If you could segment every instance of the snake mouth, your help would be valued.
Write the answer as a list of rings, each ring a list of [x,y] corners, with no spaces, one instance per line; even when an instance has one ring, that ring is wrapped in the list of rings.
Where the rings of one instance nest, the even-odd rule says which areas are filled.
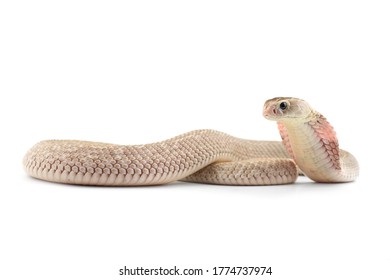
[[[270,106],[272,107],[264,108],[263,113],[264,118],[268,119],[269,120],[277,120],[280,115],[281,111],[280,113],[276,106]]]

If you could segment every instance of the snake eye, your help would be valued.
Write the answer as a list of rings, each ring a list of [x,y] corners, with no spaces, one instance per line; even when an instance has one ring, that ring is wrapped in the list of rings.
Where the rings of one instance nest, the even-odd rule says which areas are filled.
[[[279,105],[280,110],[284,111],[285,110],[286,110],[288,106],[287,102],[281,102]]]

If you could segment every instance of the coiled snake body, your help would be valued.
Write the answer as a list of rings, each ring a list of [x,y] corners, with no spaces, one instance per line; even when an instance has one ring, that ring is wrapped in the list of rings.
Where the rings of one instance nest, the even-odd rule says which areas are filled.
[[[239,139],[218,131],[208,130],[197,130],[160,142],[143,145],[118,145],[103,143],[67,140],[52,140],[39,142],[28,151],[23,161],[26,172],[33,177],[44,180],[69,184],[122,186],[163,184],[178,180],[206,183],[233,185],[265,185],[293,183],[298,175],[298,169],[311,179],[318,182],[346,182],[355,180],[359,172],[359,167],[355,158],[349,153],[339,148],[335,132],[332,127],[323,116],[310,107],[307,102],[296,98],[274,98],[265,102],[263,112],[265,118],[276,121],[283,141],[259,141]]]

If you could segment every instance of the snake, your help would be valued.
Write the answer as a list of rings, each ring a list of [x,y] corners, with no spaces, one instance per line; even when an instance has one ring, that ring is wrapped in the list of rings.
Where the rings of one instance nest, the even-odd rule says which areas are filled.
[[[178,181],[226,185],[273,185],[294,183],[299,175],[304,175],[316,182],[325,183],[353,182],[359,175],[359,164],[352,154],[339,148],[338,139],[334,129],[323,115],[316,111],[304,100],[292,97],[277,97],[265,101],[262,114],[267,120],[276,121],[282,141],[265,141],[241,139],[219,131],[207,129],[193,131],[159,142],[137,145],[122,145],[97,142],[73,140],[45,140],[34,145],[23,158],[23,165],[27,174],[35,178],[52,182],[69,184],[103,186],[137,186],[160,185]]]

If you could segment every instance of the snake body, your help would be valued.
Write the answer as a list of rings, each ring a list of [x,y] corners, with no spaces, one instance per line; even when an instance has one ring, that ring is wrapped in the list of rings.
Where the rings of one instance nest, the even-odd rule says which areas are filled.
[[[359,168],[357,161],[351,154],[339,148],[335,132],[325,118],[309,106],[307,102],[296,98],[275,98],[265,102],[263,114],[267,119],[276,120],[283,141],[259,141],[240,139],[215,130],[196,130],[164,141],[142,145],[119,145],[104,143],[70,140],[51,140],[39,142],[28,151],[23,161],[26,172],[33,177],[44,180],[68,184],[122,186],[163,184],[178,180],[205,183],[233,185],[264,185],[293,183],[298,175],[298,168],[307,176],[317,182],[344,182],[353,181],[358,176]]]

